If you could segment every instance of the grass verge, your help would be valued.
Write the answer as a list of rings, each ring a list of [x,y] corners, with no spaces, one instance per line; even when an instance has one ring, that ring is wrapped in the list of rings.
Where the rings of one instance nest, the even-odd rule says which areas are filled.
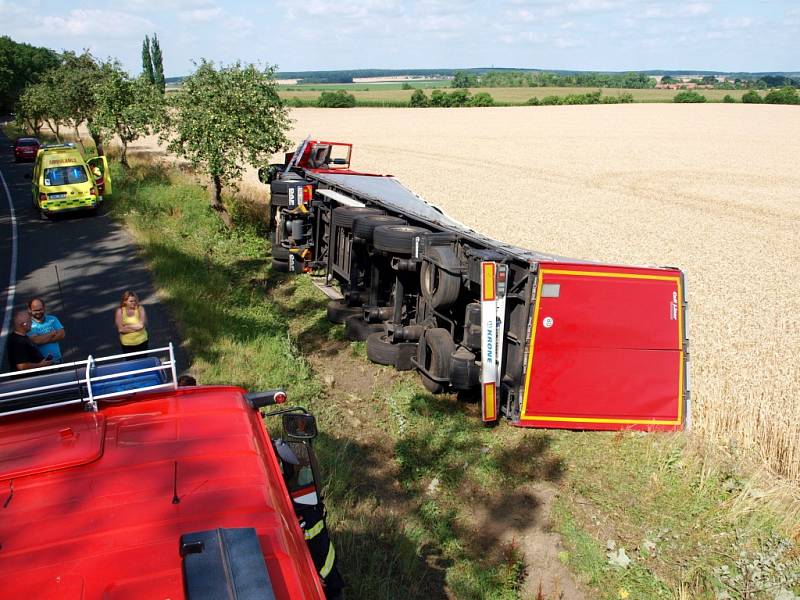
[[[201,383],[232,383],[251,389],[285,386],[292,402],[306,405],[317,414],[322,432],[316,446],[326,476],[325,489],[334,539],[351,598],[499,598],[537,597],[523,583],[526,576],[537,577],[539,565],[530,565],[520,538],[538,517],[536,484],[559,490],[550,518],[566,544],[558,558],[575,572],[591,598],[768,598],[800,592],[800,551],[791,536],[797,522],[762,505],[757,491],[731,467],[702,460],[697,452],[687,450],[684,436],[533,431],[480,425],[477,405],[425,394],[413,376],[366,363],[362,344],[344,342],[340,328],[325,320],[325,299],[305,277],[288,277],[269,270],[269,247],[258,211],[230,201],[237,229],[229,233],[209,208],[205,190],[176,173],[147,163],[124,172],[114,165],[115,189],[112,212],[133,230],[163,295],[180,326],[193,371]]]

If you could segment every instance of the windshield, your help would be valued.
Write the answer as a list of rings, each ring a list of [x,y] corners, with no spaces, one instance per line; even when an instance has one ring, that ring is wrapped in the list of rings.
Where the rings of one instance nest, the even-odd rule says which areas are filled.
[[[80,165],[75,165],[71,166],[46,168],[44,172],[44,185],[49,186],[58,186],[62,185],[83,183],[87,181],[88,177],[85,169]]]
[[[21,139],[17,141],[17,145],[20,146],[38,146],[39,144],[38,140],[32,139]]]

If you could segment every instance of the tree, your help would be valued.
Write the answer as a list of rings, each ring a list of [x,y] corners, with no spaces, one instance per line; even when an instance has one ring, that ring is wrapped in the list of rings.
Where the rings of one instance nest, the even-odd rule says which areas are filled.
[[[793,105],[800,104],[800,97],[795,89],[791,87],[782,87],[784,88],[769,91],[764,98],[764,102],[770,104],[789,104]]]
[[[0,36],[0,115],[13,110],[27,86],[41,81],[44,74],[58,65],[59,61],[59,55],[50,49],[14,42],[9,36]]]
[[[151,52],[151,44],[149,36],[145,36],[142,47],[142,76],[145,80],[149,81],[154,85],[156,84],[152,59]]]
[[[163,96],[165,92],[165,79],[163,65],[163,58],[157,35],[154,33],[151,43],[150,50],[153,74],[153,83]]]
[[[49,89],[41,84],[35,84],[26,87],[17,104],[16,111],[16,120],[19,125],[29,130],[38,138],[42,127],[43,127],[48,110],[47,102],[50,96]]]
[[[122,69],[118,62],[113,61],[102,64],[102,74],[98,83],[95,87],[95,95],[96,108],[93,125],[98,133],[104,136],[117,135],[122,143],[122,151],[119,162],[128,167],[127,156],[128,144],[162,127],[164,122],[164,113],[163,98],[156,88],[144,76],[132,80]]]
[[[476,107],[484,107],[493,106],[494,102],[493,98],[489,93],[485,92],[479,92],[470,98],[467,103],[469,106]]]
[[[221,199],[223,185],[230,184],[240,178],[245,163],[255,166],[263,164],[275,153],[288,147],[289,141],[286,134],[290,126],[288,110],[278,95],[273,66],[260,71],[253,65],[242,66],[240,62],[217,69],[213,63],[203,60],[195,72],[183,81],[181,93],[169,99],[175,115],[167,130],[162,135],[162,139],[169,142],[168,150],[188,160],[193,168],[208,175],[212,182],[211,205],[228,228],[232,228],[232,221]]]
[[[60,65],[48,75],[47,81],[53,92],[58,98],[63,124],[72,128],[85,154],[86,150],[79,133],[79,126],[85,121],[90,127],[90,134],[95,110],[94,88],[98,83],[101,76],[101,68],[87,49],[80,56],[67,50],[63,55]],[[102,148],[102,140],[92,132],[95,144],[100,152]]]
[[[354,95],[349,93],[344,90],[339,90],[335,91],[322,91],[316,105],[323,108],[348,108],[355,107],[356,103],[356,99]]]
[[[416,89],[412,95],[409,101],[409,107],[426,107],[430,106],[430,102],[428,98],[422,89]]]
[[[464,88],[475,87],[477,84],[477,79],[474,75],[470,75],[461,71],[457,71],[454,76],[451,87],[456,88]]]
[[[749,90],[743,94],[742,99],[742,103],[762,103],[763,101],[762,97],[754,90]]]
[[[686,90],[688,91],[682,91],[676,94],[673,99],[673,102],[678,103],[703,103],[708,100],[702,95],[694,91]]]

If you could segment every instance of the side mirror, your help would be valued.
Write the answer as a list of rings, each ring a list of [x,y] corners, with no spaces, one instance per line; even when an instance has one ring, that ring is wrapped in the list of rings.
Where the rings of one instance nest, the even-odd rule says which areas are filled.
[[[317,435],[317,430],[315,416],[308,414],[284,414],[282,418],[283,429],[288,437],[297,440],[313,440]]]

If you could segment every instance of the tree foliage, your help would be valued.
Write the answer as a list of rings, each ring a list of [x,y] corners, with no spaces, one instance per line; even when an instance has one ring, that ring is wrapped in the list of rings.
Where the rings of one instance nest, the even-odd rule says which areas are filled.
[[[318,106],[324,108],[351,108],[356,106],[356,99],[354,95],[349,93],[344,90],[339,90],[335,91],[324,91],[321,93],[317,103]]]
[[[142,45],[142,76],[145,80],[149,81],[155,86],[155,79],[151,51],[151,44],[149,36],[146,35]]]
[[[121,163],[127,166],[127,152],[128,144],[158,128],[163,124],[164,114],[163,98],[156,88],[144,76],[132,80],[116,61],[110,61],[102,65],[100,78],[94,89],[96,108],[94,116],[94,126],[102,137],[117,135],[122,143]]]
[[[95,110],[94,89],[102,75],[100,67],[92,55],[86,50],[80,55],[67,50],[62,56],[59,66],[48,74],[45,78],[53,96],[52,102],[56,104],[60,123],[72,128],[85,153],[85,148],[81,140],[78,130],[80,123],[87,122],[91,132]],[[102,141],[93,134],[94,141],[98,148],[102,148]]]
[[[163,94],[165,93],[165,80],[163,64],[163,58],[157,34],[154,33],[150,46],[153,75],[153,82],[156,88]]]
[[[690,90],[686,90],[678,93],[673,97],[673,102],[678,103],[703,103],[708,100],[702,95],[695,91]]]
[[[263,164],[275,153],[288,147],[289,141],[286,135],[290,125],[288,110],[278,95],[272,66],[260,71],[253,65],[242,66],[240,62],[218,68],[213,63],[203,60],[194,73],[183,81],[182,91],[169,100],[175,116],[162,135],[170,151],[188,160],[193,168],[208,175],[213,183],[211,203],[229,228],[233,225],[221,199],[222,186],[240,179],[244,163],[256,166]]]
[[[28,85],[39,82],[44,74],[58,65],[59,61],[59,55],[50,49],[14,42],[9,36],[0,36],[0,113],[10,112],[14,109],[24,90]]]
[[[430,101],[422,89],[416,89],[412,95],[409,101],[409,106],[411,107],[422,108],[430,106]]]
[[[742,103],[763,103],[763,98],[759,95],[757,91],[753,90],[749,90],[743,94],[742,99]]]
[[[478,78],[474,75],[466,73],[461,71],[457,71],[454,75],[452,82],[451,87],[456,88],[463,88],[476,87],[478,84]]]
[[[764,99],[764,103],[771,104],[788,104],[795,105],[800,104],[800,97],[798,94],[797,90],[791,87],[784,87],[784,88],[772,90],[767,93]]]

